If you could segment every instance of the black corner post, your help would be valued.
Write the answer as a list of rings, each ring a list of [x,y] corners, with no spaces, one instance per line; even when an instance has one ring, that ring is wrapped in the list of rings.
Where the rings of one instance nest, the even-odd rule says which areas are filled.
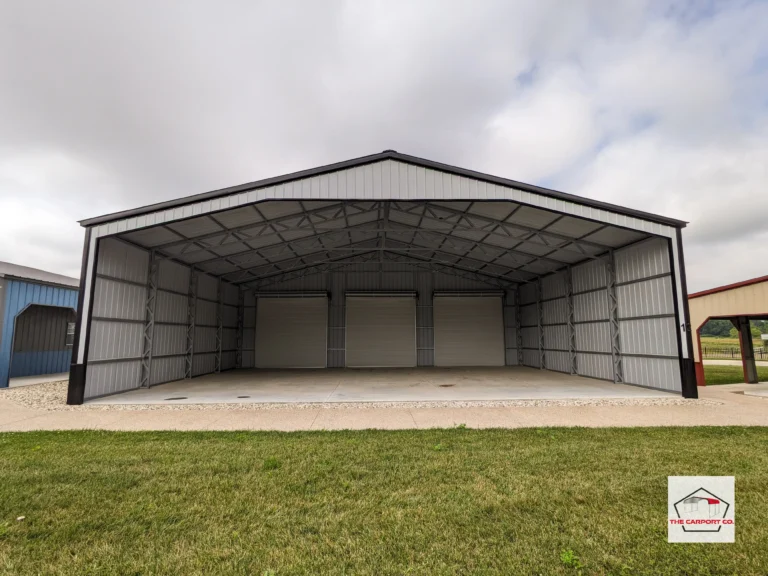
[[[83,404],[84,399],[86,368],[86,353],[82,364],[77,363],[80,345],[80,336],[82,328],[85,293],[89,288],[86,283],[86,279],[88,268],[89,249],[91,240],[91,228],[86,228],[80,276],[76,324],[72,352],[67,399],[67,405],[78,405]],[[90,309],[86,322],[90,323]],[[92,279],[91,286],[95,285],[94,279]],[[91,289],[91,304],[93,296]]]
[[[678,317],[682,322],[684,329],[684,335],[685,341],[681,344],[686,347],[687,353],[687,358],[683,358],[681,353],[681,367],[682,387],[683,397],[694,399],[698,398],[698,391],[695,370],[692,331],[689,308],[685,263],[684,256],[682,238],[682,229],[678,227],[676,230],[676,235],[679,271],[680,273],[681,298],[683,309]]]

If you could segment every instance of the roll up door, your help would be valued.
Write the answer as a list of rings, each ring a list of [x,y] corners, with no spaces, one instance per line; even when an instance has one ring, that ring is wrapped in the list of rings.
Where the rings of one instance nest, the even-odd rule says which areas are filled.
[[[434,332],[435,366],[505,366],[503,315],[502,300],[501,296],[446,296],[434,295]]]
[[[257,297],[255,357],[255,367],[260,368],[322,368],[326,366],[327,353],[326,349],[328,304],[327,296],[282,298],[278,297]]]
[[[346,363],[348,367],[413,367],[417,365],[416,346],[416,296],[377,296],[346,296]]]

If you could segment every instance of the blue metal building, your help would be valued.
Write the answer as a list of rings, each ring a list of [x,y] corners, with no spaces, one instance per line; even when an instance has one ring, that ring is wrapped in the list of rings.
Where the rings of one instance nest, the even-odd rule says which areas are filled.
[[[32,268],[0,262],[0,388],[9,386],[9,378],[67,372],[70,366],[79,283],[77,279]]]

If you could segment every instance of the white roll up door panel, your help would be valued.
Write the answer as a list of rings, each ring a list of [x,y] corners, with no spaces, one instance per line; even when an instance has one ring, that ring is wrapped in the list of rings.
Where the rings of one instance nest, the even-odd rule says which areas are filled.
[[[502,297],[444,297],[436,296],[433,303],[434,309],[434,326],[435,366],[505,366]]]
[[[260,298],[257,301],[255,363],[256,368],[322,368],[326,366],[327,353],[326,349],[328,302],[326,297],[288,298]]]
[[[346,366],[351,367],[413,367],[417,365],[416,346],[416,299],[410,296],[380,297],[359,297],[349,296],[346,300]]]

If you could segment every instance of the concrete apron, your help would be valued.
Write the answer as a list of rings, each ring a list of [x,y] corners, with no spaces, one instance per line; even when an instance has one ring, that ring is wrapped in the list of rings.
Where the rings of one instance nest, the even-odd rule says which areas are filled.
[[[11,401],[10,394],[0,392],[0,432],[40,430],[77,430],[88,429],[129,431],[136,430],[278,430],[283,431],[361,429],[408,429],[447,428],[463,425],[472,428],[507,428],[561,426],[580,426],[587,427],[768,425],[768,398],[746,395],[745,391],[768,390],[765,385],[737,385],[711,386],[700,389],[701,400],[680,400],[648,399],[624,400],[630,404],[616,405],[617,400],[585,400],[587,406],[565,402],[561,405],[550,402],[534,403],[523,406],[481,406],[433,408],[405,407],[363,407],[347,404],[327,404],[323,407],[260,409],[254,406],[245,409],[232,405],[206,408],[154,406],[135,407],[86,405],[46,411],[24,407]]]
[[[671,393],[526,367],[506,367],[502,368],[457,368],[286,370],[279,371],[237,370],[159,385],[148,389],[134,390],[89,401],[90,405],[138,404],[199,404],[401,402],[445,402],[468,401],[661,398],[679,397],[678,393]]]

